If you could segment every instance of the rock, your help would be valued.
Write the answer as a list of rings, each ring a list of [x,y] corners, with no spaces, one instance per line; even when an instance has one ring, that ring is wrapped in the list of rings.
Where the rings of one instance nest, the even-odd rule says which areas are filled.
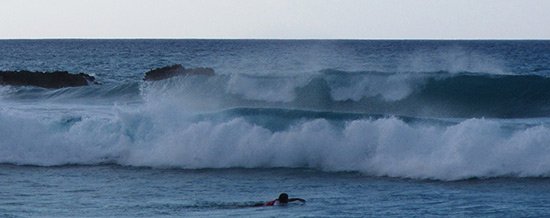
[[[149,81],[153,81],[167,79],[176,76],[198,75],[213,76],[215,71],[211,68],[194,68],[186,69],[180,64],[175,64],[177,65],[168,66],[151,70],[145,73],[144,80]]]
[[[0,71],[0,85],[27,86],[34,86],[46,88],[59,88],[68,87],[85,86],[90,84],[94,82],[95,78],[87,74],[82,73],[76,74],[71,74],[65,71],[43,72],[21,71]]]

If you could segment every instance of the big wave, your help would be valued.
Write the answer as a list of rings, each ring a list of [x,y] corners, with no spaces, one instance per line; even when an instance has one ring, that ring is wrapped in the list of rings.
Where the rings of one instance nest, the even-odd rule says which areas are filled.
[[[352,112],[375,114],[387,114],[422,117],[457,117],[464,118],[479,117],[512,118],[545,117],[550,115],[550,78],[534,75],[500,75],[466,72],[460,73],[438,72],[414,73],[356,72],[347,72],[331,70],[326,70],[318,74],[306,74],[299,76],[279,76],[223,75],[210,78],[202,77],[182,77],[156,83],[145,83],[143,91],[149,96],[178,99],[194,106],[202,103],[202,109],[217,109],[231,107],[271,107],[298,108],[312,110]]]
[[[172,106],[150,104],[139,108],[118,106],[101,112],[67,111],[61,110],[48,113],[38,113],[5,108],[0,111],[0,163],[24,165],[53,166],[72,164],[90,165],[112,163],[128,166],[171,167],[188,169],[241,167],[248,168],[270,168],[274,167],[309,168],[326,171],[357,171],[368,175],[423,179],[452,180],[509,176],[516,177],[550,177],[550,130],[546,123],[539,120],[532,122],[474,118],[470,119],[439,122],[421,119],[410,121],[403,117],[324,113],[301,111],[266,111],[253,109],[233,109],[206,114],[198,114]],[[278,127],[271,122],[263,120],[262,116],[275,116],[279,113],[292,113],[290,124]]]
[[[187,108],[198,110],[216,110],[234,107],[272,107],[327,111],[355,112],[373,114],[386,114],[421,117],[450,117],[469,118],[473,117],[516,118],[543,117],[550,116],[550,78],[536,75],[500,75],[468,72],[456,73],[444,72],[402,72],[398,73],[384,72],[350,72],[331,70],[324,70],[320,72],[288,76],[263,76],[242,74],[220,75],[209,77],[199,76],[177,77],[162,81],[152,82],[129,82],[118,84],[110,84],[52,90],[27,87],[1,87],[0,92],[0,99],[27,101],[112,103],[146,101],[150,98],[184,102]]]
[[[7,87],[0,88],[0,163],[24,165],[53,166],[72,164],[92,165],[110,163],[128,166],[169,167],[190,169],[242,167],[246,168],[303,167],[326,171],[357,171],[369,175],[424,179],[452,180],[509,176],[516,177],[550,177],[550,134],[547,96],[550,79],[531,75],[494,75],[438,72],[415,74],[399,73],[323,71],[322,73],[299,76],[278,77],[239,75],[198,76],[178,77],[163,81],[51,90]],[[94,99],[114,98],[115,104],[95,104]],[[492,116],[512,117],[516,119],[489,118]],[[141,99],[137,101],[118,101],[122,99]],[[540,116],[530,119],[517,117]],[[397,86],[398,91],[388,89]],[[43,102],[35,105],[37,99]]]

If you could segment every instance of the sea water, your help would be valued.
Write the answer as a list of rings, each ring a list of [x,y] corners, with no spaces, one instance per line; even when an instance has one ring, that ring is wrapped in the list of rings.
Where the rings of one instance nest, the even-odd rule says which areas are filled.
[[[0,217],[78,217],[285,216],[308,217],[421,216],[549,216],[550,179],[550,41],[422,41],[242,40],[1,40],[0,45],[0,70],[68,71],[92,74],[99,83],[90,86],[55,89],[31,87],[0,86]],[[187,67],[213,67],[216,76],[182,76],[160,81],[142,81],[146,70],[179,63]],[[281,191],[307,200],[306,204],[292,203],[284,207],[251,207],[256,203],[275,199]]]

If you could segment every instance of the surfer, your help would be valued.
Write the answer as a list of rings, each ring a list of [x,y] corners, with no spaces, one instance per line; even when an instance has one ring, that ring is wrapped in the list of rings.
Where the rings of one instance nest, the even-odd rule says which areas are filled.
[[[263,203],[259,203],[254,206],[272,206],[285,205],[289,203],[290,202],[299,201],[303,203],[305,203],[305,200],[300,198],[289,198],[287,193],[281,193],[277,199]]]

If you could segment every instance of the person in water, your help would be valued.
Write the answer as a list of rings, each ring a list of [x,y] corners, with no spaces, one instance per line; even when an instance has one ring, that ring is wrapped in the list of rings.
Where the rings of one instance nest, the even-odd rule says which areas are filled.
[[[289,198],[287,193],[281,193],[277,199],[263,203],[256,204],[255,206],[272,206],[285,205],[289,203],[290,202],[299,201],[303,203],[305,203],[305,200],[300,198]]]

